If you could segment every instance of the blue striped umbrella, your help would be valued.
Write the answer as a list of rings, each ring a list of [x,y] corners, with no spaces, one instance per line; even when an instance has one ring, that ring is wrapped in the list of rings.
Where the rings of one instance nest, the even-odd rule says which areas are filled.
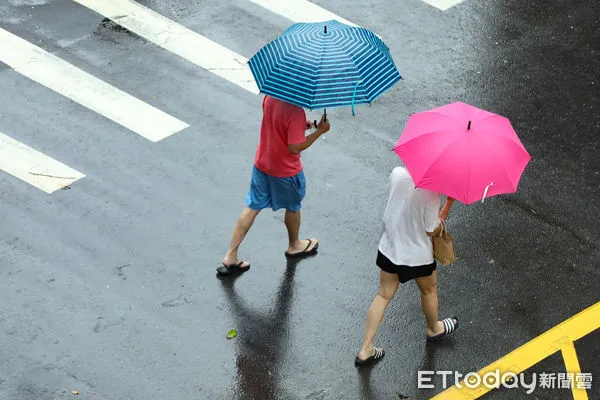
[[[289,103],[309,109],[329,108],[352,105],[352,112],[354,116],[354,104],[372,103],[376,98],[400,79],[402,79],[394,63],[388,48],[373,32],[363,28],[351,26],[332,20],[318,23],[296,23],[286,30],[281,36],[264,46],[249,61],[250,68],[261,92]]]

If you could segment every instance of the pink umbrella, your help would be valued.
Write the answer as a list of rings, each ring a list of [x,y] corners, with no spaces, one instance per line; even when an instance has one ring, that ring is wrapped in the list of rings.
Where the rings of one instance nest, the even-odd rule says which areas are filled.
[[[447,195],[467,204],[499,194],[516,192],[518,183],[525,168],[531,158],[516,134],[509,120],[503,117],[461,102],[457,102],[427,111],[411,115],[403,132],[394,150],[403,161],[417,186]]]

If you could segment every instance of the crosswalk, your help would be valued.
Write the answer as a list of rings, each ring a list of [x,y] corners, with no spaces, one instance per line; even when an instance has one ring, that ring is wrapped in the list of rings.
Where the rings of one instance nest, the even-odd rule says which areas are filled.
[[[187,124],[116,88],[57,57],[7,31],[0,28],[0,60],[11,67],[17,72],[55,91],[127,128],[152,141],[159,141],[189,126]]]
[[[430,5],[435,7],[443,11],[447,10],[463,2],[465,0],[422,0],[425,2]]]
[[[266,9],[271,12],[278,14],[294,22],[315,22],[332,20],[336,20],[347,25],[356,26],[356,24],[337,15],[315,4],[305,0],[249,0],[252,2]]]
[[[102,80],[32,43],[0,27],[0,60],[16,72],[49,89],[153,142],[158,142],[189,127],[189,124]],[[74,6],[82,6],[111,20],[148,41],[225,80],[248,92],[255,94],[259,92],[247,63],[248,58],[221,45],[133,0],[71,0]],[[84,174],[0,132],[0,169],[30,184],[47,193],[63,188],[84,177]],[[247,0],[256,6],[295,22],[314,22],[334,19],[350,25],[356,24],[318,5],[306,0]],[[464,0],[421,0],[442,10],[450,8]]]
[[[86,176],[78,171],[19,142],[0,132],[0,168],[12,175],[32,185],[37,187],[47,193],[52,193],[57,190],[67,187],[74,182]]]
[[[209,39],[131,0],[73,0],[76,2],[87,7],[151,42],[227,80],[252,93],[258,94],[258,89],[247,64],[248,59]]]

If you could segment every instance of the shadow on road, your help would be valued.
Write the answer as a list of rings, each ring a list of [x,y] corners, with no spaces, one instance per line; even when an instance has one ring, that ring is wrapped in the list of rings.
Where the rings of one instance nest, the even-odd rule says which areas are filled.
[[[371,384],[371,373],[374,366],[367,366],[357,369],[358,372],[360,385],[359,394],[359,400],[368,400],[381,398],[378,391],[374,390]]]
[[[438,361],[437,352],[441,349],[452,349],[455,345],[450,341],[439,341],[441,342],[429,343],[425,343],[423,357],[420,364],[413,377],[414,386],[417,394],[414,398],[417,399],[429,399],[444,390],[444,386],[442,376],[435,373],[438,371]],[[447,387],[451,386],[455,383],[451,375],[450,377],[447,377],[446,384]],[[423,373],[422,387],[419,389],[419,371],[428,371]],[[426,387],[433,384],[434,388]]]
[[[284,358],[285,351],[289,346],[289,326],[290,306],[292,302],[295,272],[299,259],[289,259],[274,302],[262,310],[257,310],[250,307],[245,300],[237,294],[234,285],[237,277],[221,279],[222,286],[229,301],[237,329],[240,334],[236,339],[236,352],[237,380],[233,398],[242,399],[278,399],[291,397],[283,393],[280,387],[280,372],[282,368],[281,363]]]

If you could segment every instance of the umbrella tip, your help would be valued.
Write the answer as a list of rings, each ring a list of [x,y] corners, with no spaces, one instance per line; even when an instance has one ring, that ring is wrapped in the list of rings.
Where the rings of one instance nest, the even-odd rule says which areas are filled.
[[[470,130],[471,124],[471,120],[470,122],[469,120],[467,129]]]
[[[327,27],[325,24],[324,29],[324,33],[327,34]]]

